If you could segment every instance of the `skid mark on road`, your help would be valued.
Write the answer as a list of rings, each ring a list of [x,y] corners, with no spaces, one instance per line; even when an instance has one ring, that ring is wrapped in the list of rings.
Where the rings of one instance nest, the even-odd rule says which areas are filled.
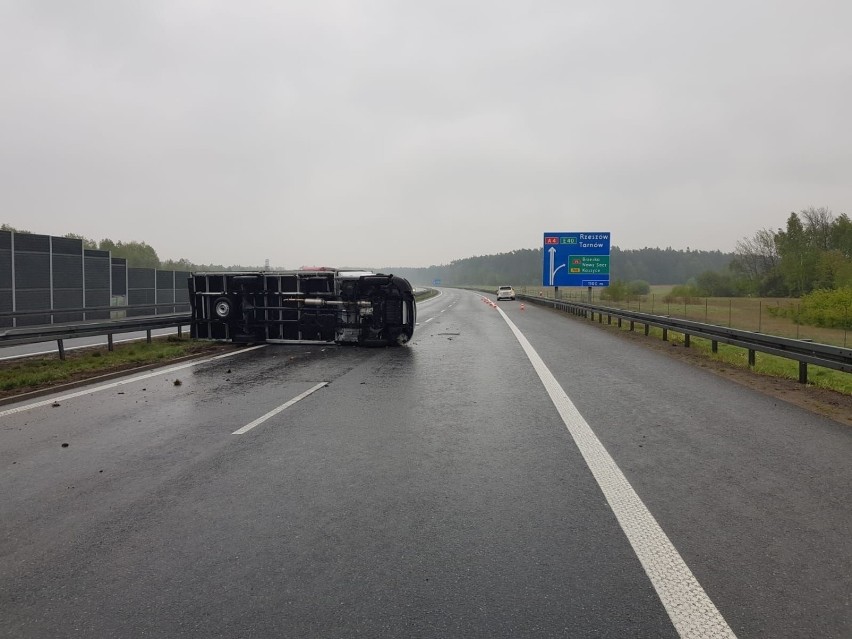
[[[686,638],[733,638],[735,635],[664,532],[551,372],[523,334],[502,309],[498,309],[523,348],[590,469],[654,587],[680,636]]]

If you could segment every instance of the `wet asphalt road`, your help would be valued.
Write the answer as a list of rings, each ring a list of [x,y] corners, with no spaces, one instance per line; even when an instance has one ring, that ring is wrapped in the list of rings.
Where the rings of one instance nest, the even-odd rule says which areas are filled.
[[[505,319],[473,293],[450,290],[417,306],[419,326],[409,347],[367,350],[329,346],[270,346],[15,413],[0,413],[0,637],[676,637],[678,632],[600,487]],[[738,637],[852,637],[852,542],[848,496],[852,481],[852,433],[849,429],[607,334],[588,323],[516,302],[499,305],[524,334],[600,440],[729,626]],[[231,434],[321,382],[326,386],[241,435]]]

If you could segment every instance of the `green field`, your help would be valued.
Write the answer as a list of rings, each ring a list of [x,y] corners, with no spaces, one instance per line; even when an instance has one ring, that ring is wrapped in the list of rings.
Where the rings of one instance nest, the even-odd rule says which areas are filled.
[[[852,346],[852,336],[848,330],[826,328],[797,324],[792,319],[777,316],[777,310],[796,310],[800,302],[797,298],[681,298],[666,300],[673,286],[651,286],[651,293],[621,302],[600,299],[600,290],[592,290],[592,304],[684,319],[749,331],[846,347]],[[588,291],[575,289],[563,289],[559,291],[559,299],[588,302]],[[522,292],[536,295],[541,289],[549,298],[554,296],[554,290],[531,287],[521,287]]]

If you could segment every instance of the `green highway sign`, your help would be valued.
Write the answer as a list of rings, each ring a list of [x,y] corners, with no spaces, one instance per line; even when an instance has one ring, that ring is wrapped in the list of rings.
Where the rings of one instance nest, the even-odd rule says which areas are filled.
[[[570,274],[609,274],[609,256],[592,256],[569,256],[568,266]]]

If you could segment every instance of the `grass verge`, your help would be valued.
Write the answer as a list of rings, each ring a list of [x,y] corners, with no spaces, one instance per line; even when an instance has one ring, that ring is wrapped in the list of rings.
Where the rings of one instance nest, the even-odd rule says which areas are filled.
[[[433,288],[427,288],[421,293],[415,294],[415,298],[416,302],[423,301],[438,295],[438,291]]]
[[[195,341],[185,337],[170,336],[153,340],[151,344],[140,342],[115,345],[114,351],[109,352],[106,346],[75,350],[66,353],[66,360],[60,360],[56,354],[19,359],[0,362],[0,397],[5,397],[112,372],[165,362],[191,355],[223,350],[223,345],[219,343]]]
[[[798,379],[798,362],[757,352],[755,368],[749,368],[747,350],[719,343],[718,353],[712,353],[711,340],[692,337],[690,347],[686,349],[683,335],[669,329],[667,342],[662,340],[662,330],[651,326],[648,337],[644,336],[644,326],[631,332],[626,321],[620,329],[615,321],[612,325],[596,322],[589,322],[599,328],[616,334],[625,339],[714,373],[756,391],[824,416],[845,425],[852,426],[852,375],[813,365],[808,366],[808,384],[799,384]]]
[[[791,380],[798,382],[799,368],[798,361],[758,352],[755,356],[755,366],[751,369],[748,364],[748,351],[744,348],[718,343],[718,353],[713,353],[711,340],[691,336],[690,349],[708,359],[730,365],[743,370],[750,370],[757,374]],[[852,396],[852,374],[810,364],[808,364],[808,385]],[[677,346],[685,346],[684,335],[668,330],[668,342]],[[652,327],[648,335],[662,341],[662,329]]]

